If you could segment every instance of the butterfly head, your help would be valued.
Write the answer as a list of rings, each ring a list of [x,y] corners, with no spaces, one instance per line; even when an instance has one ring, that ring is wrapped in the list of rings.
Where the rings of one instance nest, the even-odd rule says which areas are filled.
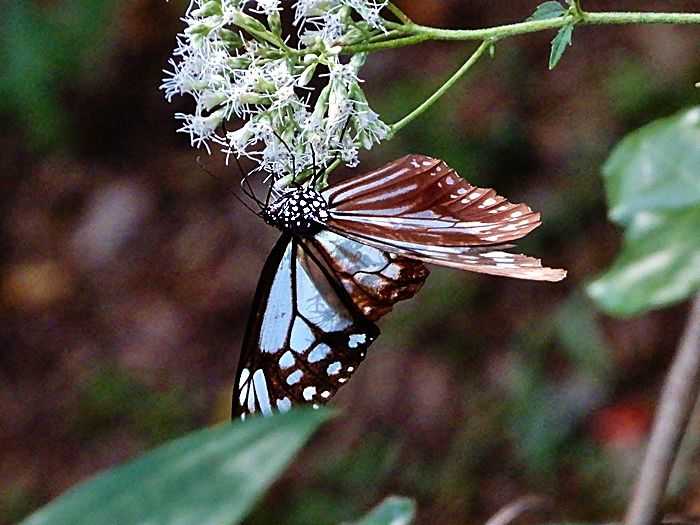
[[[283,231],[288,231],[302,236],[315,234],[322,230],[329,217],[327,202],[320,193],[310,188],[297,187],[288,189],[273,202],[262,210],[262,218],[269,224]]]

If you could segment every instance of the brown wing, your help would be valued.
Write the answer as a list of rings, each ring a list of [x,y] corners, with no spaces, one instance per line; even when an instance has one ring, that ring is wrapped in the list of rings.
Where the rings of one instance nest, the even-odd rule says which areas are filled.
[[[329,229],[339,234],[388,252],[435,264],[484,273],[527,279],[556,281],[565,278],[566,271],[542,267],[538,259],[504,252],[507,243],[524,236],[540,225],[540,215],[524,204],[512,204],[493,190],[475,187],[464,180],[442,161],[421,155],[409,155],[367,174],[358,176],[328,188],[323,195],[329,204],[330,212]]]
[[[367,318],[374,321],[388,313],[396,302],[412,297],[422,286],[430,272],[421,262],[377,249],[329,231],[322,231],[310,240],[302,241],[326,263],[335,276],[339,280],[362,314]]]

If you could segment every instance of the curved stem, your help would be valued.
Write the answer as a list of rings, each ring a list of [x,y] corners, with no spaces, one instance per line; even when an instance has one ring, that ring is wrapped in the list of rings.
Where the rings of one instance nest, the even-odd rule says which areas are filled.
[[[628,510],[624,521],[625,525],[651,525],[657,522],[661,504],[681,441],[685,433],[693,409],[696,404],[700,387],[700,293],[695,297],[676,356],[666,379],[648,447]]]
[[[400,30],[405,36],[391,40],[367,44],[362,44],[347,46],[342,49],[344,53],[368,52],[402,47],[430,40],[455,41],[484,40],[494,40],[546,30],[557,29],[569,24],[584,25],[666,24],[700,24],[700,13],[665,13],[643,12],[582,12],[545,20],[528,21],[481,29],[456,30],[435,28],[411,23],[397,24],[386,24],[392,29]]]
[[[320,189],[325,189],[328,185],[328,178],[331,173],[341,164],[341,158],[336,158],[327,168],[319,180],[317,184],[317,189],[322,190]]]
[[[399,8],[392,2],[389,2],[386,8],[404,24],[411,24],[412,20]]]
[[[411,112],[400,120],[390,126],[392,135],[404,127],[429,108],[469,70],[492,44],[491,42],[484,41],[479,46],[464,64],[439,88],[426,100]]]

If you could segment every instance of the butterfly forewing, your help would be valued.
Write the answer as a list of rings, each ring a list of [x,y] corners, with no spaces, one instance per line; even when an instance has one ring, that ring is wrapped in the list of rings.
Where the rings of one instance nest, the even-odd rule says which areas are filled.
[[[258,287],[242,350],[233,402],[233,416],[258,412],[267,415],[276,410],[285,411],[295,404],[308,403],[320,404],[327,402],[348,379],[364,359],[367,349],[380,333],[376,325],[360,314],[345,290],[320,260],[303,245],[301,239],[284,233],[267,259]]]
[[[333,186],[324,191],[323,196],[329,202],[330,217],[328,229],[342,235],[383,250],[426,262],[483,273],[538,280],[561,280],[565,275],[565,271],[542,267],[538,260],[525,256],[503,252],[506,243],[522,237],[540,225],[540,215],[523,204],[513,204],[490,189],[477,188],[465,181],[442,161],[419,155],[410,155],[391,163],[380,169]],[[490,247],[485,252],[481,247]]]

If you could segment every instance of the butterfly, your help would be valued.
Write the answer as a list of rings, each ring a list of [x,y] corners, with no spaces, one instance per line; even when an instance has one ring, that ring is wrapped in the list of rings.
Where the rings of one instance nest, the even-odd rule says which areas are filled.
[[[505,251],[510,242],[526,235],[540,224],[540,215],[524,204],[512,204],[493,190],[474,187],[440,160],[421,155],[408,155],[372,172],[350,178],[319,192],[311,186],[290,186],[260,210],[259,216],[282,232],[265,263],[258,284],[240,356],[233,396],[232,417],[287,411],[296,404],[326,404],[358,368],[379,331],[375,321],[388,313],[396,302],[413,297],[430,274],[424,263],[495,275],[556,282],[566,277],[565,270],[543,267],[538,259]]]

